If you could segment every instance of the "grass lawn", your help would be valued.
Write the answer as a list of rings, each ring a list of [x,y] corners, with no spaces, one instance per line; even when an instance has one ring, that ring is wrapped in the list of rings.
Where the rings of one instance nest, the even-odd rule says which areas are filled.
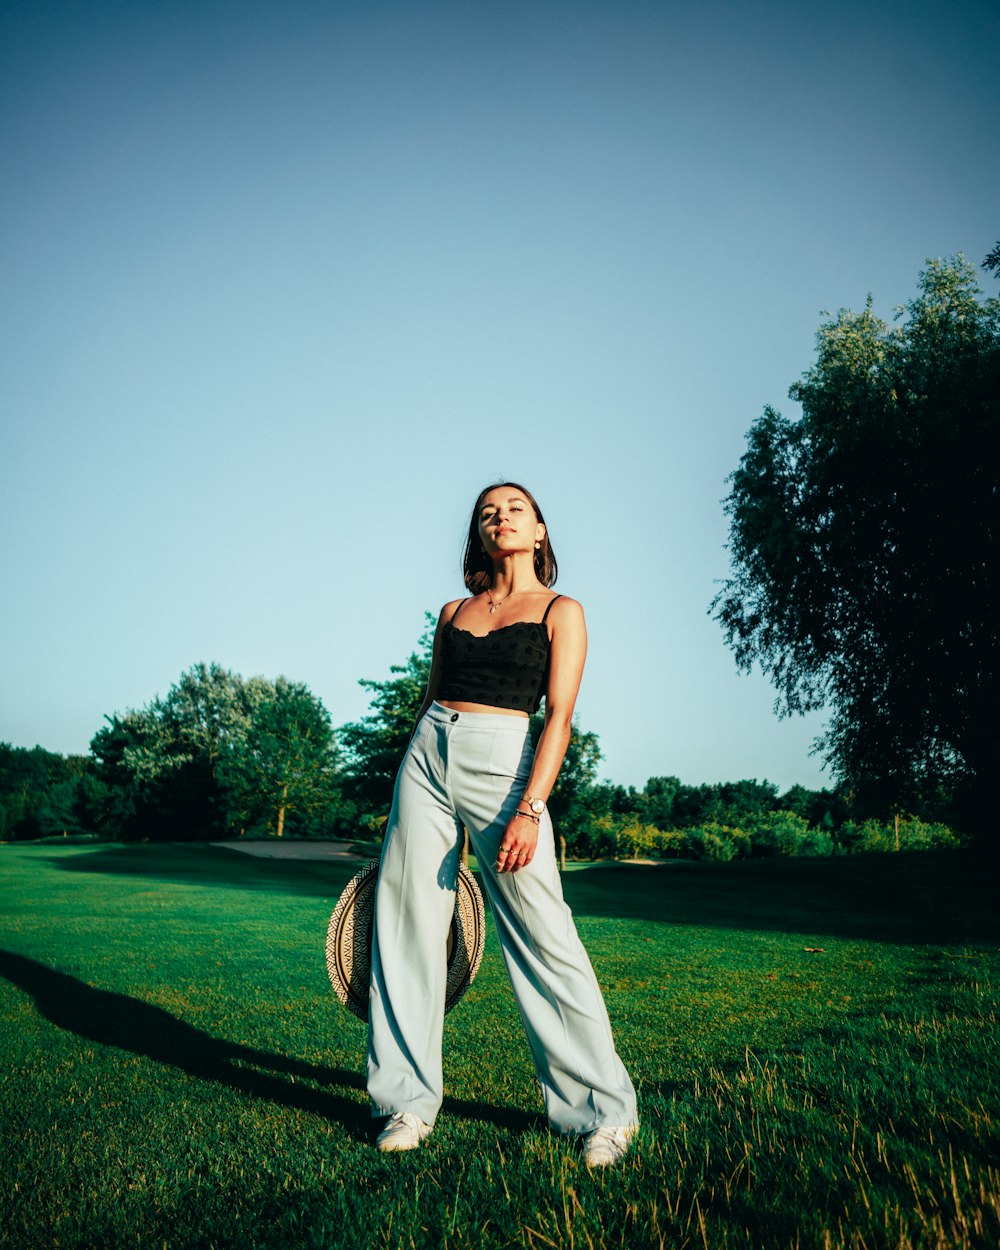
[[[378,1155],[362,1079],[365,1026],[339,1006],[326,979],[323,942],[330,911],[354,868],[348,864],[259,859],[204,845],[0,846],[0,1133],[0,1247],[185,1250],[196,1247],[560,1247],[759,1247],[956,1248],[1000,1245],[1000,1036],[997,1025],[1000,926],[995,859],[958,853],[705,865],[600,865],[566,874],[566,893],[606,994],[620,1052],[637,1085],[643,1122],[636,1148],[620,1168],[589,1175],[574,1142],[548,1133],[520,1023],[490,927],[482,973],[445,1024],[445,1106],[431,1139],[407,1156]]]

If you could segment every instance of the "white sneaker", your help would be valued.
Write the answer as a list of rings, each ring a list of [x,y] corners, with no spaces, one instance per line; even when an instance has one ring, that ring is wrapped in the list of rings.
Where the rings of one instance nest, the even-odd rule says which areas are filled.
[[[589,1168],[602,1167],[614,1164],[621,1160],[628,1151],[630,1142],[637,1130],[636,1125],[614,1127],[604,1126],[596,1128],[586,1138],[584,1150],[584,1161]]]
[[[398,1112],[390,1116],[383,1130],[376,1139],[377,1148],[383,1152],[405,1151],[417,1148],[421,1140],[427,1137],[431,1131],[431,1126],[414,1114],[407,1112]]]

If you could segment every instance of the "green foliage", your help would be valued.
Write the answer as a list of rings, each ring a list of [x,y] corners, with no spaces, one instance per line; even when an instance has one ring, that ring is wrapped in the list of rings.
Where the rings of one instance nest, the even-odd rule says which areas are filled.
[[[301,683],[255,677],[248,680],[217,665],[196,665],[186,672],[163,700],[154,699],[147,708],[112,716],[90,743],[95,765],[90,805],[93,822],[105,836],[126,839],[143,838],[180,840],[252,833],[282,833],[287,829],[306,834],[322,831],[336,806],[336,762],[329,716],[319,700]]]
[[[642,799],[637,815],[641,813],[642,819],[660,830],[673,829],[676,804],[678,816],[685,788],[676,776],[656,776],[648,779],[642,793]]]
[[[596,817],[587,823],[583,836],[577,836],[573,843],[573,853],[578,857],[596,859],[606,858],[629,859],[661,857],[665,854],[665,839],[670,837],[654,826],[640,823],[635,815],[619,816],[608,814]]]
[[[82,792],[87,761],[84,757],[59,755],[37,746],[30,749],[0,743],[0,840],[16,840],[58,835],[75,835],[83,831],[84,823]]]
[[[588,858],[651,859],[675,858],[727,862],[734,859],[780,856],[823,856],[833,854],[838,848],[829,832],[811,825],[795,811],[777,809],[745,818],[739,824],[727,819],[698,822],[682,829],[663,830],[654,825],[641,823],[635,815],[620,816],[604,815],[591,822],[583,845],[576,853]],[[905,844],[908,849],[959,844],[944,826],[934,826],[943,831],[939,838],[922,842],[912,839]],[[859,844],[850,849],[888,849],[882,843]]]
[[[559,832],[577,827],[587,817],[590,794],[595,783],[598,765],[601,758],[598,736],[593,732],[583,731],[575,721],[571,724],[570,736],[563,763],[549,798],[549,806],[552,817]],[[530,733],[536,743],[545,722],[541,715],[531,717]]]
[[[760,816],[750,822],[748,832],[752,853],[757,856],[792,855],[799,853],[803,845],[812,846],[811,831],[807,821],[796,813],[786,810],[772,812]]]
[[[892,330],[867,307],[860,313],[844,310],[819,328],[816,363],[789,392],[803,407],[800,421],[788,420],[769,407],[752,427],[727,503],[733,573],[712,605],[742,669],[759,661],[779,692],[778,708],[787,714],[828,705],[833,714],[822,747],[835,771],[870,808],[926,810],[942,785],[965,787],[967,818],[981,817],[1000,762],[1000,740],[995,713],[1000,687],[997,615],[993,607],[1000,521],[995,469],[1000,460],[1000,300],[981,299],[972,266],[961,258],[929,262],[904,324]]]
[[[91,831],[110,839],[196,840],[225,836],[333,836],[351,841],[376,839],[390,804],[394,778],[424,697],[431,656],[434,619],[429,615],[419,648],[383,682],[365,680],[361,684],[374,693],[370,712],[362,721],[333,732],[328,712],[303,683],[242,677],[216,665],[193,665],[166,694],[146,707],[111,716],[93,739],[90,761],[0,745],[0,837],[17,838]],[[686,786],[674,775],[652,776],[641,790],[595,779],[601,755],[598,736],[574,723],[563,766],[549,800],[554,822],[571,858],[725,860],[896,848],[897,839],[879,822],[867,822],[846,789],[812,791],[797,785],[780,797],[772,782],[752,780]],[[954,845],[957,839],[946,826],[911,819],[901,824],[901,845],[913,849]],[[529,729],[536,742],[545,720],[535,715]]]
[[[710,784],[686,785],[674,776],[657,776],[649,779],[642,791],[605,782],[589,787],[586,809],[593,820],[602,816],[633,817],[641,824],[649,824],[665,832],[710,821],[738,823],[772,809],[777,801],[777,787],[766,781],[747,780]],[[810,801],[822,805],[827,792],[813,792],[802,789],[802,802]]]
[[[227,824],[232,832],[282,835],[286,832],[320,833],[330,817],[338,781],[333,732],[328,711],[306,685],[279,677],[273,684],[260,682],[248,724],[242,734],[234,739],[219,765],[218,778],[226,800]]]
[[[390,671],[394,676],[384,681],[361,679],[359,685],[372,692],[371,709],[360,721],[344,725],[337,732],[338,741],[344,752],[344,787],[346,795],[355,803],[362,821],[381,821],[389,813],[396,774],[414,729],[419,711],[425,697],[432,659],[435,619],[431,613],[425,613],[425,628],[419,640],[418,647],[404,663],[390,666]]]
[[[779,799],[774,784],[752,780],[714,784],[684,785],[677,777],[651,777],[642,791],[603,782],[592,786],[580,806],[580,819],[566,834],[572,853],[579,858],[679,858],[724,860],[772,855],[825,855],[835,852],[834,831],[850,816],[850,803],[845,793],[794,787]]]
[[[949,827],[939,823],[926,823],[912,816],[892,822],[884,823],[869,819],[863,822],[846,821],[837,832],[837,846],[843,850],[872,852],[953,849],[962,845],[962,840]]]
[[[743,830],[714,821],[710,821],[679,832],[674,846],[678,857],[696,860],[727,862],[732,859],[747,857],[749,839]]]
[[[108,723],[91,741],[97,785],[95,820],[102,832],[113,837],[180,840],[224,835],[226,828],[226,815],[219,775],[220,763],[246,739],[254,710],[267,684],[259,678],[248,681],[216,664],[201,664],[186,671],[163,699],[155,698],[146,708],[106,717]]]

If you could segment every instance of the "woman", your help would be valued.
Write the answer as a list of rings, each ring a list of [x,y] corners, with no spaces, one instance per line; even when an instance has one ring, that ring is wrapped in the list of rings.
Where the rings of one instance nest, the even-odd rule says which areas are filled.
[[[565,754],[586,652],[585,618],[578,602],[550,591],[558,570],[541,511],[529,491],[512,482],[483,490],[471,515],[464,559],[465,582],[473,597],[446,603],[438,620],[427,692],[397,779],[380,865],[372,949],[367,1082],[375,1116],[389,1116],[376,1144],[383,1152],[414,1149],[430,1132],[443,1098],[442,1043],[446,972],[446,939],[454,909],[457,870],[466,827],[491,905],[504,958],[520,1008],[550,1123],[559,1131],[584,1136],[588,1166],[612,1164],[625,1154],[637,1123],[635,1092],[615,1049],[601,992],[562,895],[547,803]],[[545,695],[544,727],[534,753],[528,733],[528,718]]]

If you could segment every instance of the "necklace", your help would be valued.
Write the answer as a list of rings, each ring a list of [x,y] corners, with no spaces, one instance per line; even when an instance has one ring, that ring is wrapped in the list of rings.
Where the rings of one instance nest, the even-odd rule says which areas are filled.
[[[490,603],[490,615],[494,614],[498,608],[502,606],[514,593],[520,593],[513,591],[509,592],[503,599],[495,600],[488,586],[484,591]],[[525,593],[531,593],[530,591]]]

